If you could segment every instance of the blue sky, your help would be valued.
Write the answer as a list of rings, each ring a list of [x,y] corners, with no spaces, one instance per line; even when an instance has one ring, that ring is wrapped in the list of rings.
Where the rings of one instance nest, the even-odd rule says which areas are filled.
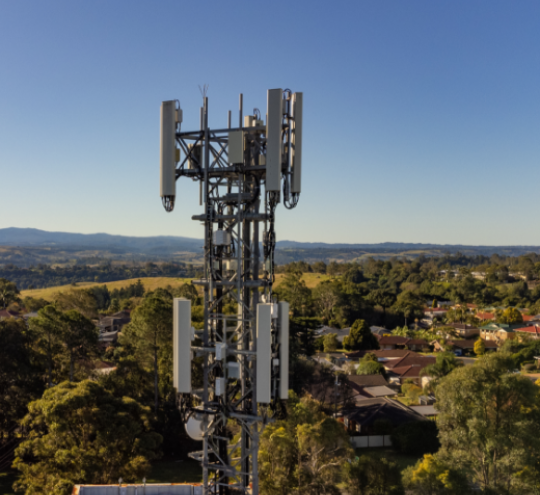
[[[296,210],[278,209],[276,231],[279,240],[339,242],[420,242],[499,245],[517,244],[540,245],[539,206],[536,191],[540,178],[540,7],[539,1],[458,0],[300,1],[146,1],[128,0],[56,1],[0,0],[0,228],[14,226],[73,232],[202,237],[202,227],[190,217],[200,212],[197,184],[187,180],[179,181],[176,211],[167,215],[160,204],[158,179],[159,102],[179,98],[184,110],[183,129],[198,128],[199,84],[209,84],[210,126],[225,127],[228,109],[237,110],[239,92],[244,92],[244,109],[264,108],[268,88],[285,87],[304,92],[305,110],[303,192]]]

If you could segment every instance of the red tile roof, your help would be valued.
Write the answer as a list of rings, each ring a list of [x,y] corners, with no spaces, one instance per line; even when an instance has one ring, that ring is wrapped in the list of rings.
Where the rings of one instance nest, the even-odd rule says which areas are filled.
[[[464,349],[474,349],[475,340],[447,340],[447,344],[457,348]],[[496,342],[488,340],[484,340],[484,344],[486,348],[497,348],[498,346]]]
[[[533,315],[522,315],[524,323],[525,322],[530,321],[534,319],[536,317]]]
[[[524,332],[531,333],[535,334],[540,335],[540,329],[537,325],[534,325],[530,326],[514,329],[514,332]]]
[[[491,320],[495,319],[495,315],[493,313],[485,312],[477,312],[475,316],[480,319],[485,320]]]

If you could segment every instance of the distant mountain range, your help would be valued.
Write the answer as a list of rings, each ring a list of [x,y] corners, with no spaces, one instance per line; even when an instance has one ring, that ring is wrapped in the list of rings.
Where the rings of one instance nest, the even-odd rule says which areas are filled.
[[[63,263],[77,261],[98,262],[108,260],[148,261],[173,260],[197,263],[202,261],[203,240],[185,237],[169,236],[140,237],[113,235],[101,233],[91,234],[52,232],[29,228],[12,228],[0,229],[0,264],[11,263],[19,265],[42,263]],[[530,252],[540,253],[540,246],[477,246],[387,242],[375,244],[333,244],[317,242],[298,242],[285,240],[277,242],[276,261],[279,264],[302,260],[313,262],[319,260],[326,261],[361,261],[370,256],[386,259],[397,256],[416,257],[422,254],[433,256],[459,252],[469,255],[488,255],[496,254],[516,256]]]

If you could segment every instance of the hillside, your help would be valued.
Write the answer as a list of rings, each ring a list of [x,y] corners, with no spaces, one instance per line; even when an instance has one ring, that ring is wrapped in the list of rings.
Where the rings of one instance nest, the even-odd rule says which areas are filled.
[[[21,291],[21,297],[25,297],[42,298],[48,300],[53,300],[55,295],[59,292],[63,292],[75,289],[91,288],[92,287],[106,285],[111,290],[124,288],[140,280],[147,291],[155,290],[160,287],[164,288],[170,285],[173,288],[179,287],[185,283],[191,282],[192,278],[156,277],[147,277],[143,278],[137,278],[111,282],[102,283],[84,282],[79,283],[46,288]],[[329,276],[313,273],[306,273],[301,277],[306,283],[306,287],[313,288],[322,281],[333,278]],[[285,275],[283,274],[277,274],[275,284],[276,288],[280,284]]]
[[[104,234],[83,234],[45,231],[36,229],[6,228],[0,230],[0,265],[12,264],[26,267],[39,264],[71,264],[76,263],[97,264],[109,261],[132,262],[157,261],[170,261],[195,264],[203,263],[202,240],[184,237],[167,236],[139,237]],[[381,259],[400,257],[414,258],[421,255],[430,256],[438,256],[460,252],[469,256],[479,255],[490,256],[494,254],[510,256],[518,256],[532,252],[540,254],[540,246],[477,246],[387,242],[378,244],[308,243],[285,240],[277,242],[275,257],[276,263],[281,264],[302,260],[311,263],[317,261],[332,262],[360,262],[370,257]]]

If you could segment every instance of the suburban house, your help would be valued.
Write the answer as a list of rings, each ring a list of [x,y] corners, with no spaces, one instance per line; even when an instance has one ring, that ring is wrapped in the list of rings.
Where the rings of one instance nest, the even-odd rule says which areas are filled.
[[[371,326],[370,329],[372,333],[373,334],[381,337],[386,334],[391,334],[391,331],[383,327],[375,326]]]
[[[350,331],[350,327],[343,329],[338,329],[326,326],[322,327],[314,331],[316,337],[320,337],[325,336],[331,334],[337,334],[337,338],[339,342],[343,342],[344,337],[348,336]]]
[[[438,341],[435,341],[434,346],[434,350],[444,352],[449,347],[454,354],[458,356],[469,354],[474,354],[474,345],[477,340],[455,340],[447,340],[445,344],[441,345]],[[497,350],[498,346],[497,341],[490,341],[484,340],[485,351],[493,351]]]
[[[408,407],[417,413],[420,414],[425,418],[428,419],[435,419],[439,412],[435,409],[434,405],[420,405],[416,406],[410,406]]]
[[[540,325],[536,324],[532,325],[516,328],[515,327],[514,332],[518,335],[523,336],[527,336],[535,340],[536,340],[540,339]]]
[[[430,356],[409,355],[399,359],[389,361],[382,363],[387,371],[390,383],[400,385],[404,383],[406,379],[413,380],[417,385],[422,386],[422,371],[427,365],[435,364],[437,358]]]
[[[424,318],[429,319],[427,320],[433,321],[434,318],[443,318],[445,317],[448,310],[448,309],[438,307],[440,308],[428,308],[424,310]]]
[[[339,421],[343,422],[350,436],[353,447],[359,448],[391,446],[390,434],[393,428],[405,423],[425,420],[424,416],[416,412],[398,401],[384,397],[380,398],[367,399],[360,401],[353,407],[344,408],[336,414]]]
[[[522,326],[522,324],[517,324],[512,325],[492,322],[480,327],[480,335],[484,340],[489,341],[494,341],[498,342],[507,340],[508,339],[513,339],[515,336],[513,328],[518,328]]]
[[[399,359],[409,355],[413,355],[420,356],[416,352],[404,349],[393,349],[389,350],[383,350],[361,351],[356,351],[344,354],[348,359],[359,359],[363,357],[368,353],[376,355],[378,361],[382,363],[383,362],[394,359]]]
[[[369,398],[384,397],[397,395],[397,392],[390,388],[386,379],[381,375],[351,375],[347,376],[347,383],[352,391],[352,397],[355,402]]]
[[[454,328],[456,335],[464,338],[468,338],[480,335],[480,329],[472,325],[459,323],[452,323],[450,324],[446,324],[445,326]]]
[[[131,320],[130,311],[124,310],[109,316],[100,316],[99,320],[95,323],[99,331],[99,341],[103,343],[107,343],[116,341],[118,337],[118,334],[126,324],[130,323]]]
[[[495,320],[496,317],[494,313],[491,312],[479,311],[477,313],[476,311],[475,317],[481,320],[481,321],[494,320]]]
[[[381,350],[404,349],[410,339],[408,337],[396,336],[384,336],[379,338],[379,345]]]

